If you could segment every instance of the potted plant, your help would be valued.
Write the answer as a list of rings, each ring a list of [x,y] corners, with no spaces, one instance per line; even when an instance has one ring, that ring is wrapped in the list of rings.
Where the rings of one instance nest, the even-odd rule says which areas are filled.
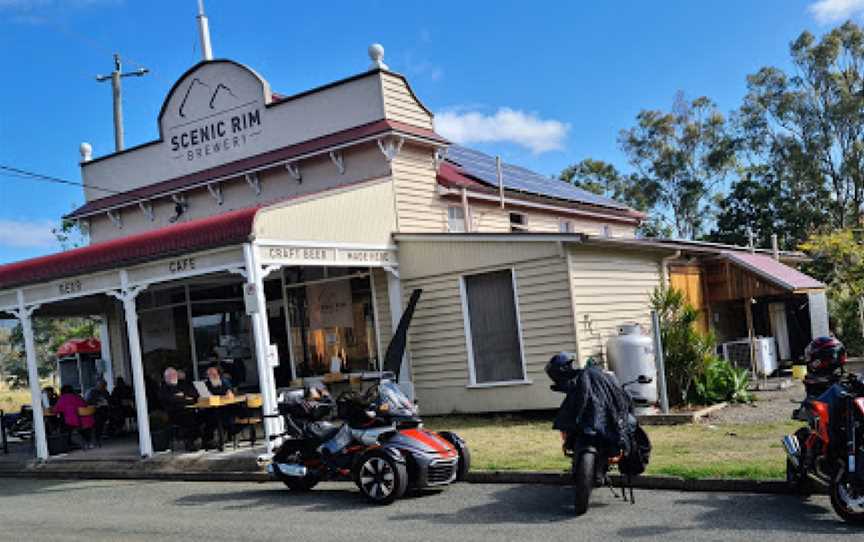
[[[166,413],[162,411],[154,411],[149,416],[151,440],[154,452],[169,450],[171,446],[172,436],[172,432],[170,422]]]

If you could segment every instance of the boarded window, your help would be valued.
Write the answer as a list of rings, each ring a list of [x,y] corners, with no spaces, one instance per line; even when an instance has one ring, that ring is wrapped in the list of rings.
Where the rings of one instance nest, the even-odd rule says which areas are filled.
[[[474,383],[481,384],[524,380],[521,345],[518,324],[518,317],[511,270],[503,270],[464,277],[465,295],[465,302],[470,333],[474,371]]]

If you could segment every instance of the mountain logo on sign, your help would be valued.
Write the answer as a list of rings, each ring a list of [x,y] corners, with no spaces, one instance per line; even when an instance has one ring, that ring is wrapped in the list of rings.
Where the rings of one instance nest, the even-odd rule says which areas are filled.
[[[208,102],[209,109],[213,110],[216,109],[216,101],[218,97],[227,95],[234,99],[239,101],[239,99],[228,86],[219,82],[214,91],[210,85],[205,83],[196,77],[190,83],[186,91],[179,107],[178,113],[181,118],[186,118],[186,108],[190,98],[200,93],[195,90],[201,88],[202,90],[206,89],[210,95]]]

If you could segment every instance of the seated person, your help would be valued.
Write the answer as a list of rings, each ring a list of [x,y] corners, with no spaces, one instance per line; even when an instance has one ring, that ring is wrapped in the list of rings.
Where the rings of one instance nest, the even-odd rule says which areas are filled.
[[[55,389],[51,386],[46,386],[42,391],[42,398],[43,408],[53,408],[56,404],[59,398]]]
[[[196,402],[197,396],[187,394],[180,385],[176,368],[169,367],[164,370],[162,383],[159,390],[159,401],[162,407],[167,414],[172,424],[178,426],[181,430],[181,435],[187,450],[193,451],[195,442],[199,435],[200,429],[200,421],[194,411],[185,407]]]
[[[134,404],[134,390],[127,384],[123,378],[118,376],[115,380],[114,388],[110,396],[112,402],[119,405],[127,401]]]
[[[233,391],[230,379],[225,376],[217,365],[211,365],[206,372],[207,379],[205,382],[207,388],[210,392],[213,395],[233,397]]]
[[[45,419],[47,432],[53,433],[60,429],[57,417],[50,415],[59,398],[59,397],[54,387],[50,386],[46,386],[42,391],[42,405],[46,415]]]
[[[97,440],[101,438],[105,430],[105,426],[109,419],[110,411],[109,405],[110,395],[107,389],[107,383],[103,378],[99,378],[94,387],[87,391],[84,398],[88,405],[96,407],[95,424],[95,432]]]
[[[114,388],[109,397],[110,413],[110,418],[109,423],[113,432],[122,432],[127,418],[136,418],[134,391],[125,381],[122,377],[116,377]]]
[[[207,441],[211,441],[220,420],[227,433],[229,438],[235,433],[235,428],[234,419],[237,413],[237,409],[231,406],[215,409],[210,409],[205,426],[205,436]],[[206,373],[207,377],[205,384],[211,395],[218,396],[223,396],[229,399],[234,398],[234,392],[228,379],[224,377],[218,366],[213,365],[208,368]]]
[[[75,393],[70,385],[65,385],[61,387],[60,396],[54,408],[55,412],[62,417],[64,427],[68,430],[78,430],[84,440],[82,447],[92,447],[92,430],[95,425],[95,420],[93,416],[79,416],[78,409],[89,406],[79,394]]]

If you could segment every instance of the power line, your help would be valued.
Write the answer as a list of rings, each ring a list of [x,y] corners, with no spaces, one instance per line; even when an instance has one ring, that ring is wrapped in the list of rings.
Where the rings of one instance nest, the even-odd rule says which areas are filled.
[[[121,192],[115,190],[93,185],[38,173],[10,166],[0,164],[0,172],[5,172],[5,176],[12,176],[23,179],[30,180],[35,180],[52,183],[82,187],[114,194],[118,194]]]

